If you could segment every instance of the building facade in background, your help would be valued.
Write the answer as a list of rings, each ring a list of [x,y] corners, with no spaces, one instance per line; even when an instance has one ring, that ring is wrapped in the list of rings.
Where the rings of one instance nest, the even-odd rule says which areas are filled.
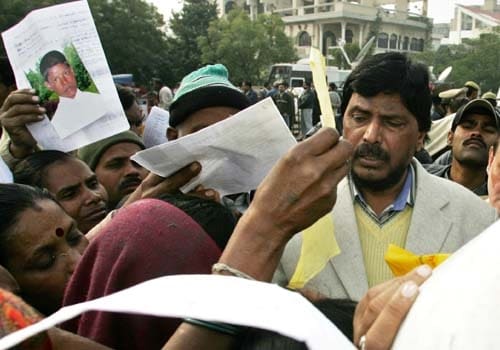
[[[427,17],[427,0],[422,1],[406,0],[362,0],[356,1],[334,0],[218,0],[218,7],[222,16],[236,6],[243,8],[248,11],[252,18],[261,13],[275,13],[280,15],[284,21],[286,34],[294,40],[300,58],[308,57],[310,46],[318,47],[326,56],[330,47],[337,46],[339,42],[357,44],[361,47],[369,38],[372,33],[376,33],[375,52],[398,51],[423,51],[426,40],[431,37],[429,31],[432,20]],[[415,2],[423,3],[420,9],[415,9]]]
[[[500,6],[496,0],[485,0],[483,5],[477,6],[455,5],[455,13],[450,25],[449,35],[441,40],[441,44],[458,44],[462,43],[462,39],[469,38],[478,38],[483,33],[491,32],[494,27],[500,26]]]

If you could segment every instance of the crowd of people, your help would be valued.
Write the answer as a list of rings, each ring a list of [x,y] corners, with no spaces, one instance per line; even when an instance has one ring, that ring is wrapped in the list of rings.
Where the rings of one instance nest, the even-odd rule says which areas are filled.
[[[323,269],[298,290],[328,316],[356,346],[366,350],[389,349],[405,316],[419,293],[418,287],[433,273],[425,264],[402,276],[395,277],[383,258],[392,243],[419,255],[455,252],[496,220],[500,207],[500,158],[497,154],[500,124],[495,95],[478,97],[479,85],[470,81],[460,90],[462,102],[457,105],[432,98],[428,68],[397,52],[370,56],[355,68],[344,83],[341,97],[334,82],[330,84],[330,99],[343,137],[335,129],[323,128],[289,150],[254,191],[221,197],[216,190],[199,185],[187,194],[179,190],[204,169],[195,161],[166,178],[158,177],[130,159],[145,147],[141,133],[145,116],[130,88],[116,87],[131,129],[71,152],[40,149],[26,125],[40,121],[44,112],[33,89],[17,89],[6,59],[0,61],[0,122],[3,130],[0,154],[14,174],[14,184],[0,184],[0,288],[0,332],[4,335],[32,323],[64,306],[104,296],[156,277],[179,274],[224,274],[288,286],[299,262],[304,236],[300,233],[328,213],[333,218],[335,237],[342,252],[326,261]],[[23,343],[26,348],[125,349],[194,349],[198,348],[217,349],[304,349],[305,345],[274,333],[200,320],[91,312]],[[175,93],[160,84],[150,103],[169,110],[168,141],[182,138],[228,118],[256,102],[257,97],[249,80],[242,83],[240,89],[230,82],[228,71],[222,64],[208,65],[186,75]],[[304,137],[313,126],[316,95],[308,81],[297,102],[285,82],[279,81],[270,94],[287,125],[291,124],[300,110],[301,133]],[[434,117],[446,109],[448,116]]]

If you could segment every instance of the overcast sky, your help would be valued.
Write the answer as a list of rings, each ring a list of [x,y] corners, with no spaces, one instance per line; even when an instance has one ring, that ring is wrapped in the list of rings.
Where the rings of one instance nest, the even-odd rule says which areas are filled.
[[[448,23],[453,16],[453,9],[455,3],[471,5],[472,4],[482,4],[485,0],[428,0],[429,17],[433,18],[435,23]],[[154,4],[164,16],[167,22],[172,11],[179,11],[182,7],[182,0],[146,0],[149,2]],[[420,4],[416,3],[414,4],[418,6]]]

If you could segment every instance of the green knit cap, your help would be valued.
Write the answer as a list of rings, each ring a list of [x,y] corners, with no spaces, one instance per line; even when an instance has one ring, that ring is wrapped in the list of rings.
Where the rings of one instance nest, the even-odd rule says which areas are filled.
[[[490,91],[489,91],[485,93],[480,97],[483,99],[489,99],[496,100],[497,98],[496,94]]]
[[[77,153],[78,158],[79,158],[83,161],[94,171],[97,166],[101,157],[107,149],[116,144],[121,143],[133,143],[139,145],[142,149],[146,149],[142,139],[138,136],[134,132],[128,131],[123,132],[88,145],[79,149]]]
[[[169,109],[170,115],[169,124],[173,127],[177,126],[193,113],[203,108],[223,106],[228,107],[232,107],[241,110],[246,108],[251,104],[246,96],[228,80],[228,72],[225,66],[221,64],[208,65],[193,72],[184,77]]]

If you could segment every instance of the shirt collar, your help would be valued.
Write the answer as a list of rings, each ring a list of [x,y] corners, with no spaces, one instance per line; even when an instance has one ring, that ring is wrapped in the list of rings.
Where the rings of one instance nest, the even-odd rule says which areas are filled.
[[[74,98],[68,98],[63,96],[59,96],[59,100],[74,101],[79,97],[81,96],[82,90],[81,92],[78,88],[77,90]]]

